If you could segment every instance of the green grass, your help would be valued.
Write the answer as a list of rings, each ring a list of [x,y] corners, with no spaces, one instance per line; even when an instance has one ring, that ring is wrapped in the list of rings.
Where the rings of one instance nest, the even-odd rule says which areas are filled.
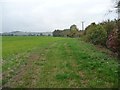
[[[3,51],[2,50],[3,58],[5,58],[9,57],[15,54],[18,54],[22,52],[26,52],[37,47],[39,47],[50,44],[51,43],[60,39],[61,38],[56,38],[50,37],[52,38],[46,37],[35,37],[31,36],[27,37],[23,36],[24,37],[20,36],[16,36],[18,37],[14,36],[10,37],[11,36],[6,36],[2,38],[2,44],[3,42],[2,46],[3,45],[2,49]]]
[[[89,87],[96,88],[94,87],[101,88],[111,88],[118,87],[118,63],[116,58],[112,57],[111,57],[102,51],[98,50],[95,46],[84,42],[77,39],[67,38],[42,37],[3,37],[3,67],[3,72],[4,74],[3,79],[3,83],[5,86],[14,87],[30,87],[47,88],[45,87],[54,88],[59,88],[57,87],[64,88],[80,87],[83,88]]]
[[[2,47],[3,45],[2,50],[3,63],[4,61],[3,65],[3,67],[4,65],[3,70],[9,69],[8,68],[15,65],[15,63],[22,63],[23,61],[24,60],[22,56],[28,52],[32,51],[34,49],[38,48],[42,48],[46,46],[47,45],[48,47],[50,43],[51,45],[51,43],[56,41],[60,39],[61,38],[56,38],[50,37],[52,38],[46,37],[23,37],[19,36],[15,37],[16,36],[12,37],[8,36],[9,37],[3,37],[2,42]],[[23,60],[21,60],[22,58]]]

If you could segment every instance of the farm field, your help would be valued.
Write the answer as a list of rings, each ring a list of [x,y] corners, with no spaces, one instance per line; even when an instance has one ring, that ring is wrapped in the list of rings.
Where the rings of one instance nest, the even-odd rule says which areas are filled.
[[[118,62],[116,58],[111,56],[107,53],[106,52],[96,48],[94,45],[85,42],[80,40],[81,39],[67,38],[49,37],[21,36],[6,36],[2,37],[2,59],[3,57],[2,64],[2,83],[3,87],[20,88],[91,88],[89,87],[96,88],[114,88],[118,87]]]

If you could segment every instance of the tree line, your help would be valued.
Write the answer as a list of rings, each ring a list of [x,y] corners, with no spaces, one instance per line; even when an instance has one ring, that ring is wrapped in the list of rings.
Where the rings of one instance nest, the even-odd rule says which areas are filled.
[[[83,38],[81,39],[87,42],[89,42],[95,45],[100,45],[105,47],[109,49],[115,53],[116,53],[117,56],[120,56],[120,40],[119,27],[118,27],[120,24],[119,20],[115,19],[114,20],[110,20],[104,21],[100,23],[97,24],[94,22],[89,25],[84,29],[86,30],[79,30],[76,25],[72,25],[70,28],[70,29],[59,30],[55,30],[53,33],[53,36],[56,37],[69,37],[73,38],[80,37]]]
[[[69,29],[60,30],[56,30],[53,32],[53,36],[56,37],[73,37],[71,38],[80,37],[83,33],[83,31],[78,29],[76,25],[71,25]]]
[[[78,30],[77,26],[75,25],[73,25],[69,28],[71,29],[57,30],[56,29],[53,33],[53,36],[58,37],[82,37],[82,41],[83,40],[87,42],[89,42],[96,45],[100,45],[105,47],[109,49],[115,53],[116,53],[116,54],[120,59],[120,0],[118,0],[116,3],[116,8],[119,8],[117,9],[118,19],[104,21],[100,23],[96,24],[95,22],[91,23],[90,25],[86,27],[84,31],[82,30],[83,31]]]

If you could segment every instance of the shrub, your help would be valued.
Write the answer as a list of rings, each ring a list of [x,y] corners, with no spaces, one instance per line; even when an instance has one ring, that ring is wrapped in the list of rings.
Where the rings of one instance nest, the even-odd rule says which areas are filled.
[[[107,33],[105,29],[100,25],[92,24],[93,25],[89,26],[88,30],[86,32],[87,37],[88,41],[89,41],[96,45],[97,44],[104,45],[105,47],[107,38]]]
[[[108,48],[117,54],[120,59],[120,20],[118,20],[116,24],[115,30],[114,28],[113,30],[108,37],[108,39],[106,43]]]
[[[114,21],[110,21],[110,20],[102,22],[102,23],[99,24],[102,25],[105,29],[107,33],[107,38],[111,32],[112,32],[115,27],[116,23],[116,18]]]
[[[117,29],[114,29],[110,34],[106,43],[107,47],[114,52],[117,52],[118,48],[118,38]]]

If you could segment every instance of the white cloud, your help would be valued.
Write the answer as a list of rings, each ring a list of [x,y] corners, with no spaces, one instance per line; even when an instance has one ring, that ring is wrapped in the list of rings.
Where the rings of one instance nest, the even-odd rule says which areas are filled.
[[[0,32],[2,32],[2,14],[0,14]],[[0,13],[2,13],[2,6],[0,6]]]
[[[111,0],[72,0],[5,0],[1,1],[4,2],[3,7],[4,5],[3,14],[3,31],[11,31],[15,29],[19,29],[29,31],[33,30],[36,31],[52,31],[57,28],[63,29],[64,28],[69,28],[71,24],[75,24],[78,25],[79,29],[81,26],[81,21],[85,21],[86,26],[87,25],[94,21],[97,22],[104,20],[104,16],[107,11],[111,6]],[[112,18],[114,18],[113,16]]]

